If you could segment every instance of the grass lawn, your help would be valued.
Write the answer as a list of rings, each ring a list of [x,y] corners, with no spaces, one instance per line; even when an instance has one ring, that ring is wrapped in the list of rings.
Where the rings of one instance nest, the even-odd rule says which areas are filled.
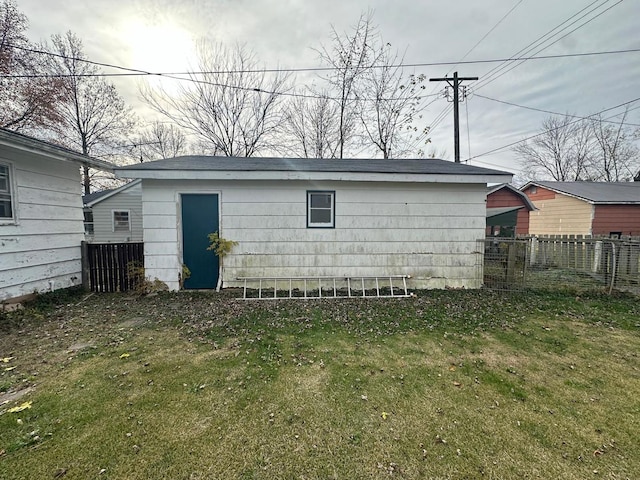
[[[45,296],[36,305],[14,314],[0,315],[0,479],[265,479],[388,478],[461,479],[635,479],[640,478],[640,302],[637,297],[563,292],[500,294],[484,291],[427,291],[412,299],[239,302],[231,294],[163,293],[156,296],[61,294]]]

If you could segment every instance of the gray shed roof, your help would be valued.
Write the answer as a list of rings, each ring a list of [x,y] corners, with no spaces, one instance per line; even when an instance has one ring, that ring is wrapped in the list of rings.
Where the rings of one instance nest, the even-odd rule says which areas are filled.
[[[535,185],[561,193],[576,197],[591,203],[598,204],[640,204],[640,182],[586,182],[582,181],[572,182],[532,181],[521,188],[524,192],[530,185]]]
[[[116,189],[106,189],[108,190],[104,190],[95,192],[88,194],[83,195],[83,204],[86,205],[103,197],[109,194],[115,190]]]
[[[297,172],[339,172],[372,173],[431,174],[476,175],[512,175],[512,173],[435,159],[319,159],[297,158],[249,158],[227,157],[197,156],[183,156],[130,165],[116,169],[120,171],[134,170],[139,171],[143,170],[208,171],[240,171]]]

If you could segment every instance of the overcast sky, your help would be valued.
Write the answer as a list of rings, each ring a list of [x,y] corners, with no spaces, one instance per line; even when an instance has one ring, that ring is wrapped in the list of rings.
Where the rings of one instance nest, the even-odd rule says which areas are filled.
[[[314,0],[82,0],[18,0],[18,6],[30,19],[29,37],[35,41],[48,39],[50,35],[71,30],[84,40],[86,54],[91,60],[151,71],[180,71],[189,67],[194,40],[205,37],[226,43],[242,42],[255,51],[261,63],[268,67],[298,68],[321,66],[314,48],[328,43],[332,24],[338,32],[346,31],[356,23],[360,14],[370,8],[375,11],[374,20],[385,40],[406,53],[405,63],[457,62],[475,46],[465,61],[509,58],[556,27],[568,28],[529,54],[542,50],[536,55],[555,55],[640,49],[640,0],[460,0],[456,1],[410,0]],[[536,133],[547,114],[499,103],[479,96],[540,109],[586,116],[640,97],[640,52],[527,61],[486,85],[490,71],[500,63],[463,64],[455,67],[461,77],[479,76],[479,82],[467,82],[474,93],[460,106],[462,159],[472,156],[471,164],[517,171],[520,165],[510,148],[487,155],[482,154]],[[446,150],[449,159],[453,158],[453,114],[449,113],[441,122],[434,124],[448,104],[445,98],[439,98],[424,113],[427,123],[434,125],[430,136],[437,151]],[[143,117],[147,113],[138,96],[138,79],[128,77],[115,82],[124,99]],[[452,74],[452,65],[415,67],[415,73],[434,78]],[[629,114],[628,122],[640,124],[639,108]],[[431,83],[426,86],[431,94],[442,90],[444,84]],[[574,29],[572,33],[546,49],[540,49]],[[613,115],[623,110],[618,108],[607,113]],[[640,106],[640,100],[630,107]]]

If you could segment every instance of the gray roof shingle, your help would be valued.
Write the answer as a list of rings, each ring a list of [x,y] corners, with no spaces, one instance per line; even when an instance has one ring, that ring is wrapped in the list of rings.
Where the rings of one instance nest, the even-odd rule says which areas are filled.
[[[86,194],[82,196],[84,206],[91,202],[96,200],[110,193],[116,189],[106,189],[108,190],[104,190],[95,192],[88,194]]]
[[[586,182],[582,181],[572,182],[531,181],[521,189],[524,190],[530,185],[536,185],[583,199],[591,203],[614,204],[640,204],[640,182]]]
[[[379,173],[478,175],[499,174],[512,175],[512,173],[435,159],[319,159],[297,158],[248,158],[201,156],[184,156],[136,164],[118,168],[118,170],[179,170],[202,171],[233,171],[332,172]]]

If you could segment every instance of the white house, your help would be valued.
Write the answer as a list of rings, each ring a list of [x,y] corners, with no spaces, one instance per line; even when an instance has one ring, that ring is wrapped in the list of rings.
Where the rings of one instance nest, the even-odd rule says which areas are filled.
[[[85,232],[89,241],[99,243],[143,242],[142,215],[142,190],[140,180],[135,180],[118,188],[96,192],[83,196],[85,221]]]
[[[207,248],[207,233],[218,231],[221,237],[238,243],[224,262],[224,286],[240,286],[239,277],[337,277],[411,275],[412,288],[479,287],[483,281],[476,241],[484,237],[486,184],[508,182],[513,174],[439,160],[396,160],[366,159],[348,160],[257,158],[232,158],[187,156],[116,168],[116,176],[142,179],[142,192],[145,265],[147,276],[164,282],[172,289],[178,289],[183,263],[192,272],[184,288],[214,288],[217,280],[217,260]]]
[[[95,168],[111,171],[113,165],[27,136],[0,129],[0,302],[36,292],[47,291],[81,284],[81,243],[84,238],[80,167],[85,164]]]

